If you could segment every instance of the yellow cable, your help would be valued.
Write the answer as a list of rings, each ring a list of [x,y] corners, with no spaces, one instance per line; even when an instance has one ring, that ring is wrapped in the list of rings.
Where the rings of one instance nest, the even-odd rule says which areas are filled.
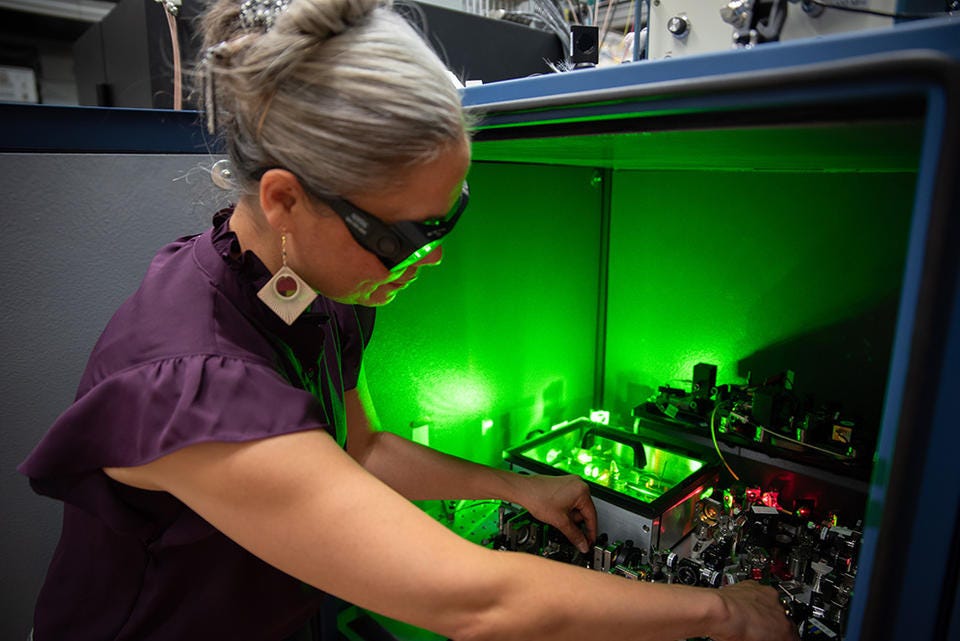
[[[726,461],[719,447],[716,435],[716,427],[715,420],[716,414],[720,405],[716,405],[711,413],[710,421],[711,435],[715,449],[722,463],[723,463],[727,470],[736,481],[740,480],[739,476],[735,473]]]

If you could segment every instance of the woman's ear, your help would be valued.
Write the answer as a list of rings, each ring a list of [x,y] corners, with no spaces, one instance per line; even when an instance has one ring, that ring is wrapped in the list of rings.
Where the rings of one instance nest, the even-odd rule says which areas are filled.
[[[271,169],[264,173],[260,180],[259,187],[259,198],[260,206],[268,223],[277,230],[283,230],[292,227],[294,212],[306,204],[307,196],[296,176],[287,170],[281,169]]]

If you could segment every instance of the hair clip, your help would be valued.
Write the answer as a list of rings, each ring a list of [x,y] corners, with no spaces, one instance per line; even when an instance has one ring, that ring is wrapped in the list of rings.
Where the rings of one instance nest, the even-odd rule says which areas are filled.
[[[216,101],[215,70],[214,61],[223,59],[228,46],[226,42],[223,41],[206,49],[202,58],[204,87],[203,92],[206,127],[209,133],[214,134],[216,130]]]
[[[159,4],[161,4],[168,13],[175,17],[178,16],[182,4],[182,0],[154,0]]]
[[[291,0],[245,0],[241,6],[239,16],[241,26],[247,30],[258,29],[266,32],[272,27],[277,16],[285,10],[289,4]]]

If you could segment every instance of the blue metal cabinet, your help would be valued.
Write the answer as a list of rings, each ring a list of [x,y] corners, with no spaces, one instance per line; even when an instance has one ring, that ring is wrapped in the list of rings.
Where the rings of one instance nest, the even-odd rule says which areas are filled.
[[[752,49],[604,68],[508,82],[466,89],[465,104],[482,116],[475,143],[475,161],[593,164],[600,168],[643,167],[610,140],[625,132],[641,133],[739,128],[743,130],[823,123],[887,122],[907,117],[918,123],[919,156],[899,302],[869,494],[859,567],[846,638],[864,641],[960,639],[957,581],[960,568],[960,371],[960,187],[960,22],[944,19],[905,24],[883,31],[765,45]],[[543,141],[592,137],[596,144],[550,146]]]

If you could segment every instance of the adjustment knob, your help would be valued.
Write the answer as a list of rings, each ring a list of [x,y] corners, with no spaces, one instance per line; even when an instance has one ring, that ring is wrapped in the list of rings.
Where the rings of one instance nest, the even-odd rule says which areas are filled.
[[[674,37],[681,38],[686,36],[689,32],[691,26],[689,19],[686,15],[678,15],[670,18],[667,23],[667,29]]]
[[[742,29],[743,27],[747,26],[751,18],[752,4],[744,0],[731,0],[728,4],[720,9],[720,15],[722,20],[738,29]]]

